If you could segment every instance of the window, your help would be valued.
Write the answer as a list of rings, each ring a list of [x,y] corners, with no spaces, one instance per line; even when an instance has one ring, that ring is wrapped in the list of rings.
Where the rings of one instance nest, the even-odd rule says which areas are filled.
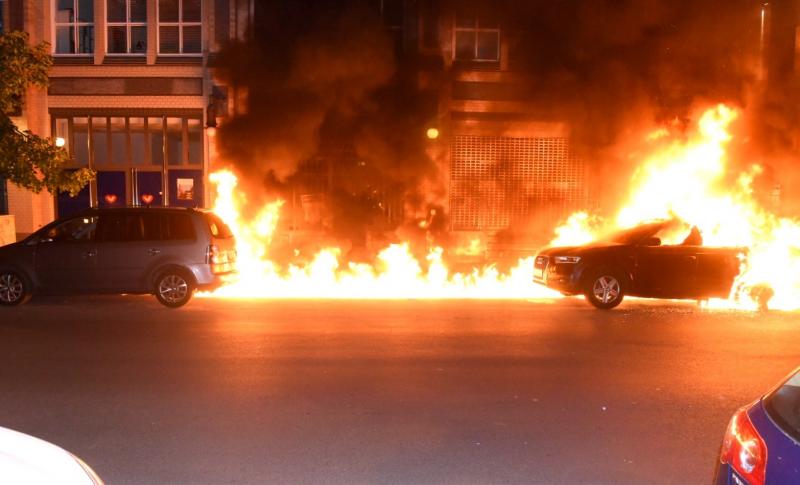
[[[404,0],[379,0],[379,7],[383,22],[385,26],[391,29],[401,29],[403,25],[404,15]]]
[[[455,40],[454,58],[458,60],[471,61],[499,61],[500,53],[500,33],[499,24],[495,21],[469,13],[459,13],[456,17],[454,33]]]
[[[107,19],[108,23],[107,50],[108,54],[145,54],[147,49],[147,29],[146,25],[147,15],[146,0],[107,0]]]
[[[380,14],[383,24],[388,30],[392,38],[396,53],[401,53],[403,45],[404,4],[405,0],[375,0],[375,6]]]
[[[48,239],[54,242],[84,242],[93,241],[97,222],[97,217],[79,217],[74,218],[50,228],[42,237],[43,241]]]
[[[5,179],[0,177],[0,215],[4,215],[8,214],[8,206],[7,187],[7,183]]]
[[[195,233],[192,224],[191,218],[185,214],[170,214],[166,216],[167,223],[163,232],[164,239],[173,240],[190,240],[195,239]]]
[[[91,54],[94,50],[94,21],[93,0],[55,0],[55,54]]]
[[[170,117],[166,119],[167,121],[167,149],[168,165],[181,165],[184,163],[183,136],[183,119]]]
[[[107,117],[91,117],[92,142],[94,155],[94,163],[100,165],[109,164],[108,126]]]
[[[163,118],[150,117],[147,121],[149,137],[150,137],[150,164],[162,166],[164,162],[164,148],[163,144],[164,140],[163,127]]]
[[[72,153],[73,161],[80,166],[88,166],[89,162],[89,146],[88,117],[77,117],[73,119],[74,149]]]
[[[138,168],[163,168],[166,160],[168,166],[196,167],[204,165],[204,144],[202,120],[199,111],[196,115],[158,116],[122,116],[111,113],[111,116],[76,116],[54,115],[51,128],[54,135],[64,140],[65,147],[71,154],[70,168],[87,167],[91,159],[94,167],[103,170],[118,170],[123,167]]]
[[[141,240],[143,231],[143,222],[138,214],[128,214],[121,212],[116,213],[108,213],[103,215],[99,227],[99,240],[102,242],[120,242],[134,240]]]
[[[128,146],[128,138],[127,133],[126,118],[120,117],[111,117],[110,120],[111,148],[111,164],[123,165],[128,163],[128,155],[129,151]]]
[[[159,54],[201,54],[201,0],[158,0],[158,26]]]
[[[216,238],[225,239],[232,238],[233,235],[229,227],[216,215],[212,213],[206,213],[205,215],[208,226],[212,236]]]

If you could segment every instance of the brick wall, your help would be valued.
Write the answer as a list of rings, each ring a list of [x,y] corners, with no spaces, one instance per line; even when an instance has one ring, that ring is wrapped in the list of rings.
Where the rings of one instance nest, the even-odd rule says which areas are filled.
[[[16,233],[18,239],[37,230],[54,219],[54,207],[53,198],[47,191],[37,194],[21,188],[9,182],[8,187],[8,194],[9,212],[15,216]]]
[[[0,215],[0,246],[10,244],[16,241],[15,222],[15,217],[11,215]]]

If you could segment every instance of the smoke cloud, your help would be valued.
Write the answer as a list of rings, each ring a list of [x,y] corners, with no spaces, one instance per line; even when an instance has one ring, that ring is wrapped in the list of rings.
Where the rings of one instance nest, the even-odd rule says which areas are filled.
[[[423,132],[435,113],[436,93],[419,92],[410,60],[397,57],[394,41],[371,5],[357,1],[274,0],[257,2],[257,19],[251,41],[228,46],[221,55],[221,70],[231,83],[249,86],[248,111],[226,122],[220,132],[220,154],[249,178],[249,189],[296,199],[290,187],[310,187],[305,168],[322,156],[335,168],[325,176],[332,189],[319,222],[333,238],[349,240],[355,249],[373,241],[404,237],[424,241],[433,228],[441,239],[446,229],[446,174],[433,158]],[[497,20],[509,47],[503,53],[514,68],[525,73],[522,96],[530,102],[532,119],[568,122],[571,132],[571,149],[591,166],[594,204],[606,207],[618,201],[638,160],[631,138],[657,123],[688,127],[699,105],[726,101],[761,114],[749,117],[751,132],[761,135],[749,143],[779,151],[792,143],[789,136],[797,122],[784,108],[787,94],[768,91],[760,79],[760,3],[749,0],[558,0],[523,2],[509,0],[409,2],[413,5],[436,4],[440,13],[470,9]],[[767,123],[784,135],[766,137]]]

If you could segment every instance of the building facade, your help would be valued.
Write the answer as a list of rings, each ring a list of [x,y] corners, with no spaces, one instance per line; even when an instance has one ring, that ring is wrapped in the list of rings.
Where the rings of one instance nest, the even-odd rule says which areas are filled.
[[[30,90],[15,124],[40,135],[53,137],[70,151],[72,162],[69,168],[89,167],[97,172],[97,178],[74,199],[67,194],[35,194],[10,184],[0,182],[0,208],[15,216],[17,237],[32,232],[57,217],[91,206],[152,205],[202,207],[209,203],[208,173],[213,144],[214,111],[207,106],[225,106],[225,87],[215,85],[212,67],[214,55],[229,39],[246,34],[252,18],[252,3],[248,0],[1,0],[4,30],[26,30],[34,43],[45,41],[51,45],[54,61],[48,91]]]

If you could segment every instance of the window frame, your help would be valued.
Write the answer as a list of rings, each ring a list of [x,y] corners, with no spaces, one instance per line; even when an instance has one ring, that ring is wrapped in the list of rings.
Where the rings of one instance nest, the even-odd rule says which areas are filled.
[[[481,20],[479,15],[476,14],[473,27],[459,27],[457,16],[454,16],[453,21],[452,50],[453,61],[462,62],[496,63],[501,61],[501,29],[499,25],[496,27],[481,27]],[[495,58],[478,58],[479,46],[479,33],[494,33],[497,37],[497,50]],[[467,59],[457,57],[457,36],[459,32],[470,32],[475,36],[474,49],[474,57]]]
[[[78,8],[80,0],[72,0],[73,5],[74,17],[73,22],[58,22],[57,18],[58,6],[58,1],[56,0],[53,3],[52,16],[53,14],[52,31],[52,52],[53,56],[74,57],[94,57],[97,40],[96,23],[96,14],[93,7],[93,16],[91,22],[83,22],[79,20],[80,14]],[[57,52],[57,33],[59,27],[74,27],[73,38],[75,52],[63,53]],[[91,51],[86,53],[76,52],[79,48],[79,37],[80,27],[92,27],[93,31],[93,37],[91,43]]]
[[[206,147],[203,130],[201,113],[175,113],[168,111],[153,113],[123,110],[90,110],[71,113],[65,113],[55,110],[49,113],[51,120],[51,132],[63,137],[70,156],[70,161],[65,165],[69,168],[83,168],[90,167],[96,170],[111,171],[132,168],[145,171],[164,168],[173,169],[201,169],[204,165]],[[162,120],[158,130],[161,134],[161,152],[167,155],[168,132],[167,118],[180,119],[180,161],[172,161],[168,157],[155,163],[151,155],[153,137],[150,122],[150,118],[158,118]],[[84,165],[75,161],[75,118],[87,118],[87,136],[88,164]],[[113,129],[112,118],[124,118],[125,148],[127,163],[117,163],[113,162],[113,148],[112,133],[121,133]],[[144,158],[137,162],[133,155],[132,125],[131,118],[143,118]],[[199,124],[200,145],[199,158],[193,162],[190,158],[189,142],[190,138],[189,131],[190,119]],[[105,129],[103,134],[106,144],[105,162],[99,164],[95,149],[95,127],[101,118]],[[68,133],[63,134],[57,128],[59,120],[65,120]]]
[[[161,0],[155,0],[156,6],[156,51],[158,56],[203,57],[203,42],[204,38],[203,27],[203,18],[204,2],[200,0],[200,20],[195,22],[194,21],[188,22],[183,20],[183,4],[184,0],[178,0],[178,22],[162,22],[160,18],[160,6]],[[160,41],[161,27],[178,27],[178,52],[165,53],[161,52],[161,43]],[[184,27],[200,27],[200,51],[196,53],[184,53],[184,34],[183,36]]]
[[[106,0],[105,6],[106,8],[106,19],[105,54],[111,56],[130,56],[137,57],[146,56],[149,46],[145,45],[144,52],[131,52],[131,37],[132,27],[145,27],[145,41],[149,41],[149,35],[147,35],[147,6],[149,2],[145,2],[145,20],[135,22],[131,20],[131,0],[125,0],[126,12],[126,22],[112,22],[108,20],[109,11],[108,4],[108,0]],[[111,27],[126,27],[126,52],[122,53],[109,51],[109,42],[110,38],[109,31]]]

